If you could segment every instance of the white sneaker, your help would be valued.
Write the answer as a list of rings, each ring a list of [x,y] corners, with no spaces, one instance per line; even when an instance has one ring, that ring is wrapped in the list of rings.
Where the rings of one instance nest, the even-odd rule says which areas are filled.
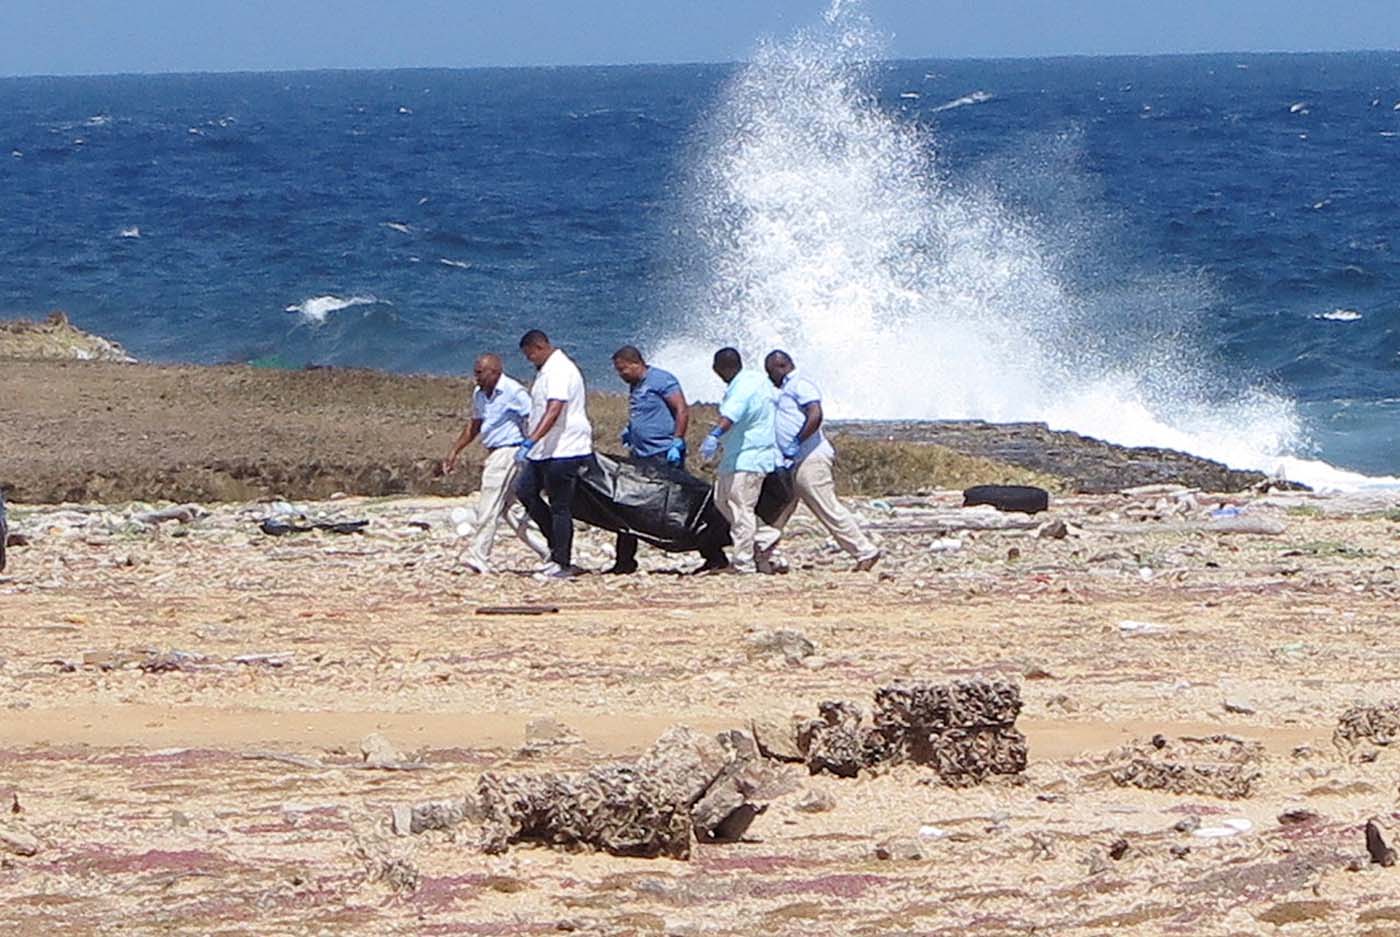
[[[532,578],[536,581],[542,582],[565,581],[572,579],[575,574],[573,570],[564,568],[555,563],[550,562],[541,570],[533,574]]]
[[[779,575],[788,573],[790,569],[788,562],[771,547],[768,551],[756,551],[754,559],[757,572],[766,575]]]

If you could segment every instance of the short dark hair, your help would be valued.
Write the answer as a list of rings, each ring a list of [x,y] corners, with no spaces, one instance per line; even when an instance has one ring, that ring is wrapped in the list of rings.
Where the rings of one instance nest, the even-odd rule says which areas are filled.
[[[645,362],[641,352],[638,348],[629,344],[620,347],[613,353],[612,358],[615,361],[626,361],[644,364]]]
[[[742,359],[738,350],[732,347],[723,347],[714,354],[713,365],[716,368],[723,367],[727,369],[742,369]]]
[[[519,347],[523,349],[530,346],[549,344],[549,339],[546,333],[538,329],[531,329],[522,336],[519,343]]]
[[[792,358],[784,351],[780,349],[775,349],[768,354],[765,358],[765,366],[772,363],[776,363],[791,366],[793,362]]]

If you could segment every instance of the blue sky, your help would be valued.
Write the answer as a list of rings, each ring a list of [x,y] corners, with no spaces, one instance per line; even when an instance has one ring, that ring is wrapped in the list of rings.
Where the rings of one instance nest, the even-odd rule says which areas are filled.
[[[0,75],[179,71],[709,61],[742,60],[761,36],[784,35],[819,15],[826,0],[318,0],[0,0]],[[1400,2],[1283,0],[1020,0],[864,0],[877,26],[892,35],[892,57],[988,57],[1205,51],[1329,50],[1400,47]]]

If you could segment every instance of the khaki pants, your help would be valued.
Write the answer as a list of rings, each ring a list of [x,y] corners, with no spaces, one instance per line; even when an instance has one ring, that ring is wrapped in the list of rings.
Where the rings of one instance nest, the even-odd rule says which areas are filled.
[[[503,518],[522,541],[542,559],[548,559],[549,549],[544,537],[532,527],[524,509],[518,502],[516,495],[516,484],[521,466],[516,460],[517,447],[505,447],[491,452],[484,463],[471,550],[471,557],[484,567],[488,565],[499,522]]]
[[[855,518],[841,503],[835,494],[831,455],[813,453],[796,466],[793,475],[797,498],[785,508],[778,520],[778,529],[785,529],[800,500],[826,528],[842,549],[856,557],[865,557],[876,552],[877,548],[859,526]]]
[[[719,473],[715,485],[715,503],[730,525],[733,554],[732,565],[739,570],[752,573],[755,569],[755,552],[770,552],[781,537],[780,531],[760,521],[755,512],[765,475],[752,472]]]

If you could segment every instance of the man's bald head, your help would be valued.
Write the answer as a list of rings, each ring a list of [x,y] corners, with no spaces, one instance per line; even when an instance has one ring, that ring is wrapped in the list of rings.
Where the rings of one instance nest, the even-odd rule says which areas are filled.
[[[481,353],[475,360],[474,369],[474,374],[477,385],[487,394],[492,394],[503,372],[503,366],[501,358],[496,353]]]

